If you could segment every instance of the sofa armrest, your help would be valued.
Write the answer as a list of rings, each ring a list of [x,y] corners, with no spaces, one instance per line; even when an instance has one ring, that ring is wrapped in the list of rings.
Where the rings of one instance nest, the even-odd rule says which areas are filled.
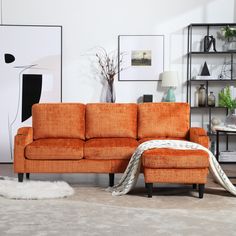
[[[209,137],[208,137],[206,132],[203,128],[197,127],[191,127],[189,131],[189,138],[191,142],[194,142],[199,144],[207,148],[209,148]]]
[[[32,127],[22,127],[24,128],[19,128],[15,137],[14,146],[14,169],[15,173],[24,173],[24,169],[25,155],[24,157],[25,148],[27,145],[33,141],[33,131]]]

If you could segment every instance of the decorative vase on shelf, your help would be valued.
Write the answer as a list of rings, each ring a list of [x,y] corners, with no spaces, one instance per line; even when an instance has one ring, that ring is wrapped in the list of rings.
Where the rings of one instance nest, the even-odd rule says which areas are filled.
[[[205,89],[204,84],[201,84],[199,89],[198,92],[198,106],[201,107],[205,107],[206,105],[206,87]]]
[[[235,109],[229,111],[229,115],[226,117],[225,122],[225,126],[229,128],[236,129],[236,116]]]
[[[214,92],[210,92],[210,94],[208,96],[208,106],[211,107],[215,107],[215,97],[213,93]]]
[[[225,45],[226,52],[227,51],[236,51],[236,37],[232,37],[228,38],[228,40]]]
[[[199,101],[198,96],[198,89],[196,89],[196,91],[194,93],[194,106],[197,107],[198,107],[198,99]]]
[[[116,98],[115,94],[115,90],[113,81],[109,82],[107,84],[106,98],[106,102],[109,103],[115,103]]]

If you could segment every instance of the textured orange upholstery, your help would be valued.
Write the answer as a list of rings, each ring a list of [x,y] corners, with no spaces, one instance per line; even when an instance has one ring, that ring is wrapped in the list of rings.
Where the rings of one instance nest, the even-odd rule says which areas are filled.
[[[33,142],[26,146],[25,153],[25,157],[29,159],[48,160],[57,160],[64,159],[62,160],[73,159],[82,159],[83,157],[83,151],[84,141],[83,141],[79,139],[40,139]]]
[[[144,168],[144,172],[145,180],[146,183],[177,183],[192,184],[194,183],[199,184],[203,184],[207,182],[207,178],[208,170],[207,168],[191,169],[192,168],[186,169],[158,169]]]
[[[97,138],[106,137],[104,138],[113,137],[120,137],[137,138],[137,104],[118,104],[100,103],[98,104],[86,104],[86,138],[90,139],[91,138]]]
[[[33,105],[32,112],[32,117],[34,132],[34,139],[47,138],[74,138],[85,139],[85,105],[77,103],[76,104],[70,103],[72,104],[66,103],[61,103],[59,104],[37,104]]]
[[[128,164],[129,160],[89,160],[85,159],[79,160],[30,160],[26,159],[25,162],[25,167],[24,172],[35,173],[123,173],[126,168]]]
[[[189,128],[189,105],[185,103],[162,103],[126,104],[105,104],[101,103],[84,105],[77,103],[65,104],[61,103],[59,104],[40,104],[34,105],[32,110],[33,120],[33,128],[28,127],[19,129],[15,137],[14,162],[14,172],[20,173],[122,173],[125,169],[133,153],[139,144],[145,141],[156,139],[165,139],[188,140],[201,144],[208,148],[209,140],[204,130],[200,128]],[[204,151],[196,150],[154,149],[145,151],[142,157],[143,170],[146,183],[160,182],[181,183],[205,183],[209,165],[208,156]]]
[[[209,162],[208,153],[202,150],[180,150],[164,148],[159,148],[161,149],[154,149],[145,151],[142,156],[142,162],[144,167],[151,168],[202,168],[206,168],[209,166]]]
[[[138,105],[138,138],[155,137],[173,137],[186,138],[189,130],[189,121],[190,109],[188,104],[184,103],[144,103]]]
[[[98,138],[94,139],[91,139],[87,141],[86,141],[84,149],[84,158],[87,159],[130,159],[130,158],[137,147],[138,146],[138,142],[134,139],[130,138]]]
[[[33,129],[30,127],[26,127],[18,129],[17,135],[15,136],[14,147],[14,170],[16,173],[20,173],[20,172],[24,173],[25,169],[25,154],[24,156],[25,147],[33,141]]]
[[[189,131],[190,141],[193,142],[197,143],[207,148],[209,148],[210,143],[209,138],[207,135],[206,131],[202,128],[198,127],[191,127]]]
[[[17,130],[17,135],[22,135],[27,136],[31,141],[33,138],[33,131],[32,127],[22,127]]]

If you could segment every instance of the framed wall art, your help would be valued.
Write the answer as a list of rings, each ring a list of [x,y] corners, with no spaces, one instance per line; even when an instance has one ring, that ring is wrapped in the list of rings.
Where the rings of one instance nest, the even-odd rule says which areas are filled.
[[[1,112],[0,121],[0,162],[13,162],[13,151],[14,137],[19,127],[24,126],[31,126],[31,108],[34,103],[61,102],[62,95],[61,92],[62,68],[62,26],[18,25],[0,25],[0,75],[0,108]]]
[[[119,57],[119,62],[122,58],[122,62],[119,65],[120,69],[122,66],[122,70],[119,74],[119,81],[155,81],[159,80],[159,74],[163,72],[164,68],[164,35],[118,35],[118,54],[120,58]]]

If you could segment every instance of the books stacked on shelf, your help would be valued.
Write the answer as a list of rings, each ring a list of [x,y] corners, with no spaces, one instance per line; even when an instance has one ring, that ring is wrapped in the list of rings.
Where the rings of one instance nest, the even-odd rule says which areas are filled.
[[[236,151],[222,151],[221,153],[220,151],[219,160],[221,162],[236,162]]]

